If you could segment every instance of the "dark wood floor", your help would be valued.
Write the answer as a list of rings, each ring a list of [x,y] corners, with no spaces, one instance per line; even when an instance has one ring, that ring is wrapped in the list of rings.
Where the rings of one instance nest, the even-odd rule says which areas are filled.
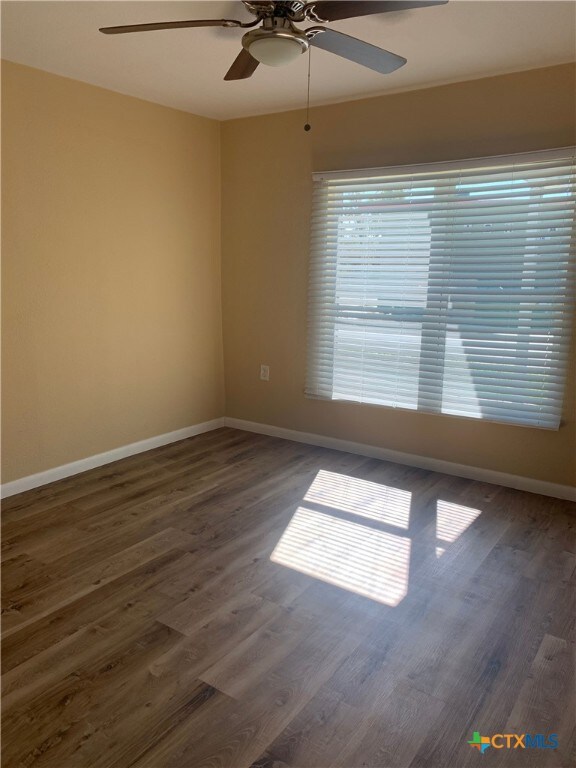
[[[223,768],[434,767],[501,766],[568,766],[574,764],[575,517],[573,504],[495,486],[223,428],[6,500],[3,515],[3,765],[8,767],[101,768]],[[489,749],[484,756],[467,744],[473,733],[558,733],[559,749]]]

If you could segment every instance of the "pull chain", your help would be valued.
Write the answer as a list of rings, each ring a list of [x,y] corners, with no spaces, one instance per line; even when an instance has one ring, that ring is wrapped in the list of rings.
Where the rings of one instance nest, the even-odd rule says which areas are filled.
[[[311,61],[311,46],[309,46],[308,51],[308,65],[307,88],[307,95],[306,118],[306,123],[304,127],[305,131],[311,131],[311,126],[309,122],[310,96],[310,83]]]

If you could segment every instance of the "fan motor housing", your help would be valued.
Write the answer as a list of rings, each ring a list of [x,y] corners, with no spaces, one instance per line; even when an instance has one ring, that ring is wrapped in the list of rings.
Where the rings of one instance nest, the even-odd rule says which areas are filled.
[[[306,3],[299,0],[276,0],[276,3],[271,0],[243,0],[244,4],[251,13],[262,17],[269,16],[284,17],[300,21],[304,20],[304,8]]]

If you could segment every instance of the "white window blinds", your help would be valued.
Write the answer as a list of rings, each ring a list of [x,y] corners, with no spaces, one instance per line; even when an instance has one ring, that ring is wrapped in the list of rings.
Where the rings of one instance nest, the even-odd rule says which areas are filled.
[[[314,175],[309,304],[309,356],[306,394],[313,397],[353,401],[548,428],[559,428],[570,327],[574,254],[575,176],[574,149],[461,162]]]

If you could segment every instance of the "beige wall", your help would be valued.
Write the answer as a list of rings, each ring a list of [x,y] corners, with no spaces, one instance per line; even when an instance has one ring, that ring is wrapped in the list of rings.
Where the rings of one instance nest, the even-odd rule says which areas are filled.
[[[223,294],[227,414],[231,416],[326,435],[563,484],[573,484],[576,449],[574,388],[574,364],[567,389],[564,423],[558,433],[356,404],[306,400],[303,394],[305,371],[308,241],[311,171],[445,160],[534,150],[575,144],[576,86],[574,67],[568,65],[312,109],[312,132],[303,132],[304,112],[293,112],[226,122],[222,130],[223,187]],[[260,362],[271,365],[271,382],[265,383],[258,380]]]
[[[574,361],[571,370],[563,426],[557,433],[353,404],[312,401],[304,398],[310,174],[312,170],[361,167],[452,159],[560,146],[575,143],[574,67],[565,66],[312,109],[312,132],[303,132],[304,112],[292,112],[223,123],[200,118],[7,62],[2,67],[3,107],[3,482],[222,415],[224,408],[221,317],[224,321],[227,415],[561,483],[574,483],[576,436]],[[268,385],[257,379],[260,362],[272,366]],[[220,304],[220,230],[222,234],[223,316]],[[222,151],[222,231],[220,227],[220,138]]]
[[[220,283],[220,124],[5,61],[2,66],[3,276],[3,482],[223,415]]]

